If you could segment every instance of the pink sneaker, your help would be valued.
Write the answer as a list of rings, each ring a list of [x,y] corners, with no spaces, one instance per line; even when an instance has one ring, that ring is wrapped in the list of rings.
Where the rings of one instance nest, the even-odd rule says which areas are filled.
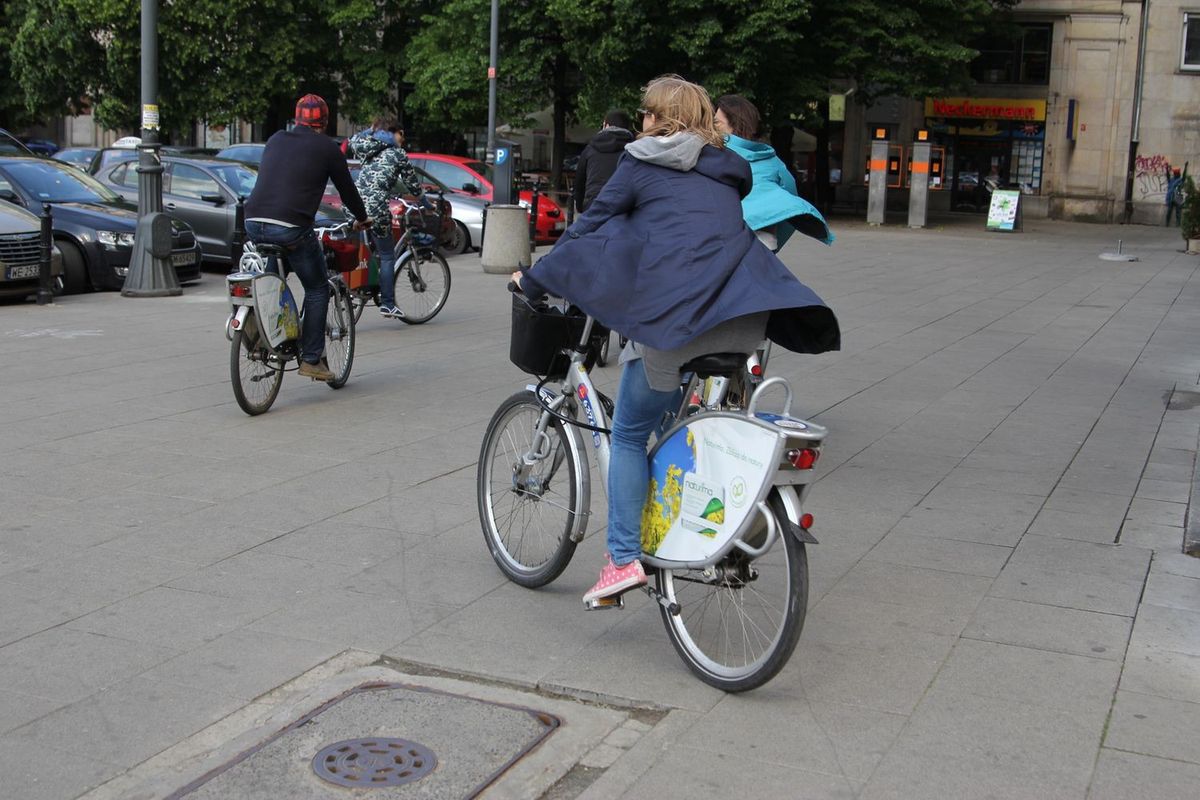
[[[643,568],[639,561],[635,560],[621,567],[616,566],[612,561],[611,556],[607,556],[607,564],[602,570],[598,581],[583,597],[583,602],[587,603],[596,599],[615,596],[648,582]]]

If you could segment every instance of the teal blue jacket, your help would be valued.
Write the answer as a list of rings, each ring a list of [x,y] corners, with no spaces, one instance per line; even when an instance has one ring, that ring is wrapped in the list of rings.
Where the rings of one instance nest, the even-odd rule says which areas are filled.
[[[822,215],[812,204],[798,196],[795,180],[769,144],[729,135],[727,139],[727,147],[750,163],[753,179],[753,190],[742,200],[743,218],[753,231],[778,225],[776,234],[780,248],[796,230],[829,245],[835,238]]]

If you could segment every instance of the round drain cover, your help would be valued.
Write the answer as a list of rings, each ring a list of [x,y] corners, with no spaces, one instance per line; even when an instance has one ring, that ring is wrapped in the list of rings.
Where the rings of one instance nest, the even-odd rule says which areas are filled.
[[[358,788],[403,785],[420,779],[436,768],[437,760],[433,752],[421,744],[397,738],[358,738],[336,742],[321,749],[314,758],[312,764],[315,773],[324,780],[340,786]]]

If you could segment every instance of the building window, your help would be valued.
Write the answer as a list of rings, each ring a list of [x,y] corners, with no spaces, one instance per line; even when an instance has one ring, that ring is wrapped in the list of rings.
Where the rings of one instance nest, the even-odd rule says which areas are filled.
[[[1181,62],[1181,69],[1187,71],[1200,71],[1200,13],[1184,13],[1183,42]]]
[[[1020,84],[1045,85],[1049,82],[1051,47],[1053,27],[1049,24],[1026,24],[1018,26],[1013,38],[997,38],[993,36],[976,44],[979,54],[971,65],[971,73],[974,80],[982,84]],[[1196,16],[1200,26],[1200,15]]]

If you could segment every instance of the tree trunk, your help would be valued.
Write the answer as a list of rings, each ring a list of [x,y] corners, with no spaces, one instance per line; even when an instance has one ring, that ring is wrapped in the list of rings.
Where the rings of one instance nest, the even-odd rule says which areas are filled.
[[[827,216],[830,212],[832,205],[832,194],[830,182],[829,149],[829,104],[827,96],[819,104],[820,123],[817,132],[815,167],[815,204],[822,214]]]
[[[562,169],[565,147],[565,127],[569,100],[567,96],[566,79],[567,66],[565,57],[561,54],[556,58],[555,67],[553,106],[553,132],[551,156],[552,161],[550,182],[553,189],[560,191],[565,188]]]

